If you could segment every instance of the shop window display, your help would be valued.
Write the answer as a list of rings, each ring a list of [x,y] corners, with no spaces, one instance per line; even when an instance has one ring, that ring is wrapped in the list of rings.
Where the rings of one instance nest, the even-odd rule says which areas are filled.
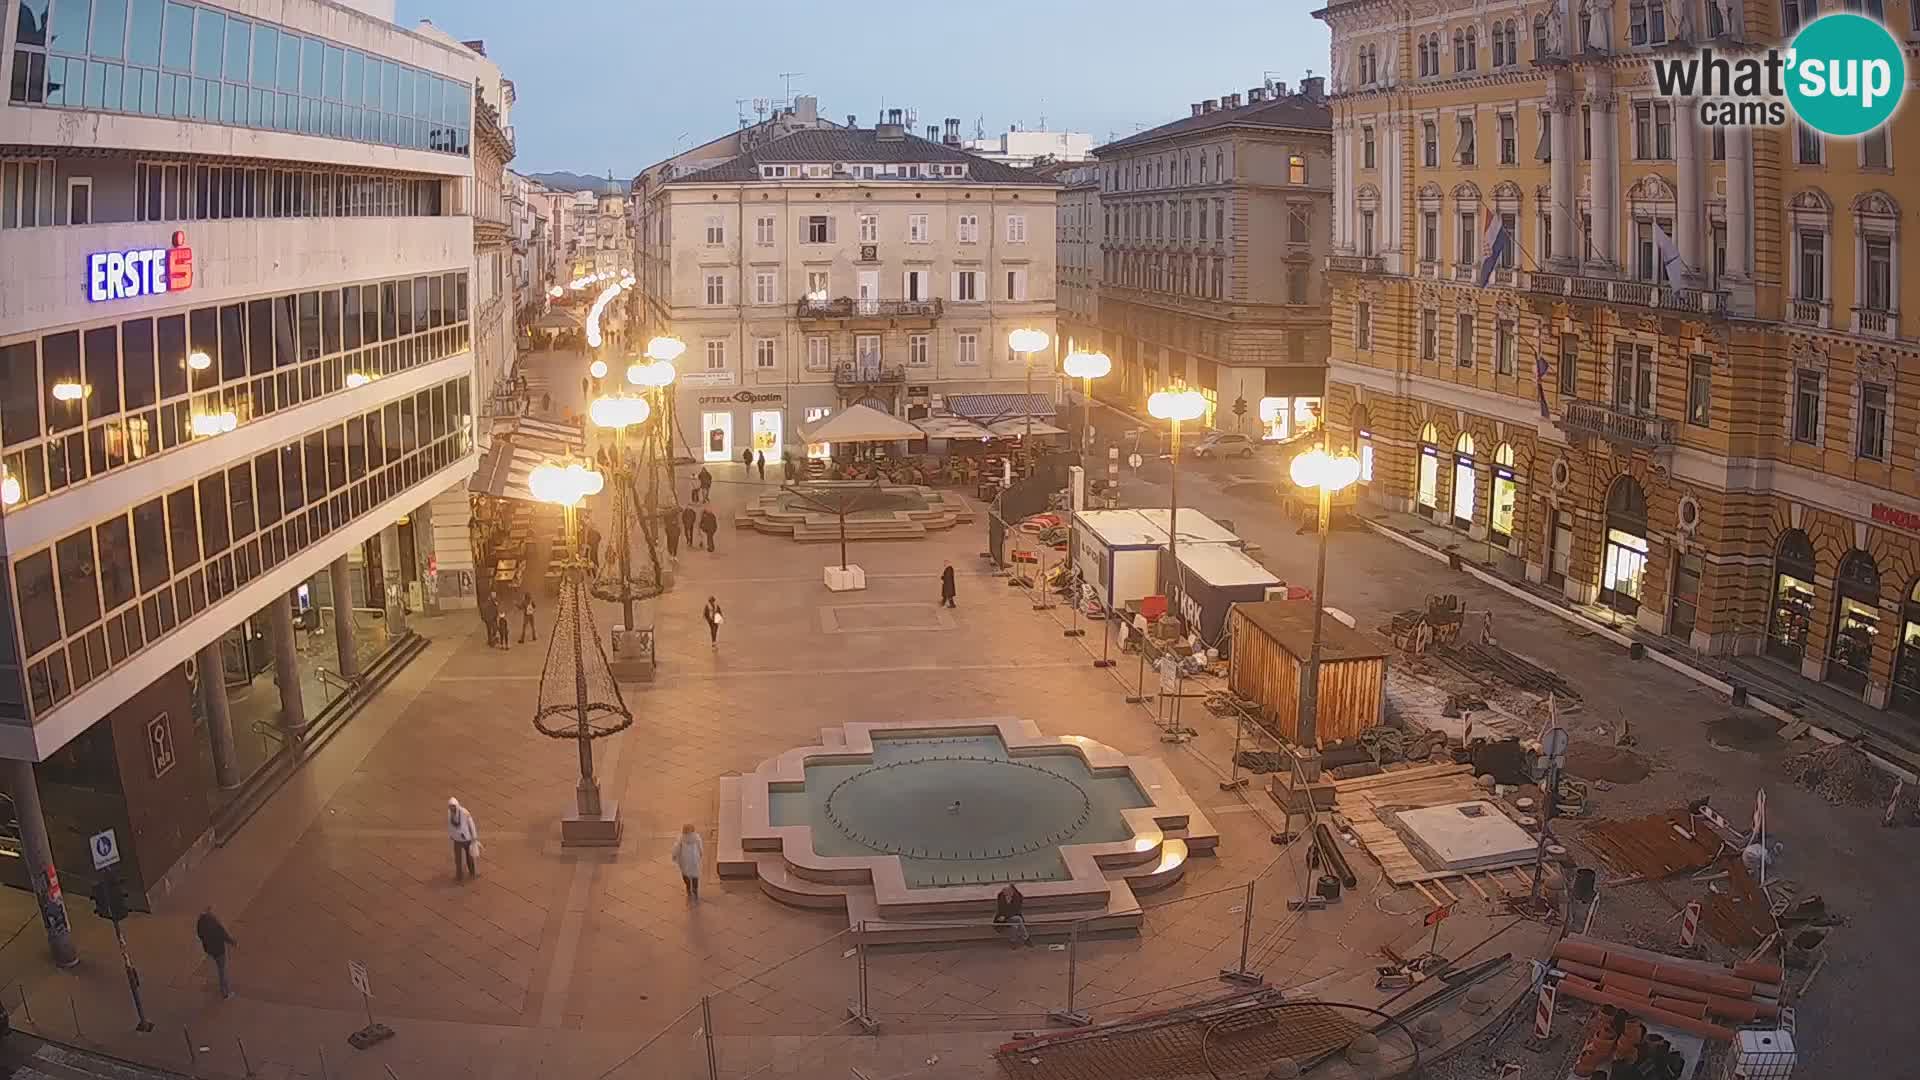
[[[1803,658],[1812,618],[1814,599],[1815,555],[1809,538],[1799,529],[1791,529],[1782,536],[1777,551],[1767,647],[1769,654],[1797,666]]]
[[[1827,681],[1858,692],[1866,689],[1874,646],[1880,632],[1880,617],[1878,609],[1879,573],[1872,556],[1855,549],[1842,560],[1836,579],[1836,617]]]

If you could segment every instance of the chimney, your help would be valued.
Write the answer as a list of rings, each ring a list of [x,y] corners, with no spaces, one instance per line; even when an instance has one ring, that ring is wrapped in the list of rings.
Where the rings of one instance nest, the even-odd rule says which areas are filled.
[[[1265,100],[1265,87],[1255,87],[1249,89],[1247,93],[1247,101],[1249,105],[1260,103]]]
[[[1221,105],[1223,109],[1237,109],[1241,104],[1241,96],[1237,93],[1225,96],[1221,100]]]
[[[857,116],[854,114],[847,114],[846,128],[858,128]]]
[[[1202,115],[1203,107],[1201,103],[1195,102],[1190,105],[1191,111],[1191,115],[1196,117]]]
[[[939,142],[941,137],[941,129],[939,125],[929,124],[926,128],[926,137],[928,142]]]
[[[900,141],[904,139],[907,133],[903,121],[903,109],[894,108],[886,111],[884,120],[876,126],[876,139],[883,141]]]
[[[891,125],[901,125],[903,121],[903,109],[897,108],[888,110],[886,122]]]
[[[1270,96],[1274,100],[1278,100],[1288,96],[1288,89],[1287,84],[1283,81],[1274,81]]]
[[[1214,112],[1218,104],[1217,99],[1205,99],[1201,104],[1201,112],[1204,114]]]
[[[1324,100],[1325,88],[1325,81],[1323,77],[1317,76],[1311,76],[1302,79],[1300,86],[1300,93],[1310,101],[1317,102]]]
[[[944,119],[945,131],[944,141],[947,146],[960,146],[960,118],[949,117]]]
[[[818,118],[817,105],[817,97],[812,95],[799,95],[794,98],[789,112],[798,122],[810,125],[816,123]]]

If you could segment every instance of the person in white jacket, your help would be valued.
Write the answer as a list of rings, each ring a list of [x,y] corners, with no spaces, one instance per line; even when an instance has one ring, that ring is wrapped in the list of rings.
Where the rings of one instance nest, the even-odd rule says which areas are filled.
[[[694,901],[699,900],[699,877],[703,860],[703,840],[692,824],[686,824],[672,849],[670,856],[680,871],[688,898]]]
[[[479,876],[475,860],[480,848],[477,826],[471,813],[454,796],[448,799],[447,832],[453,847],[454,865],[457,882],[463,880],[466,875]]]

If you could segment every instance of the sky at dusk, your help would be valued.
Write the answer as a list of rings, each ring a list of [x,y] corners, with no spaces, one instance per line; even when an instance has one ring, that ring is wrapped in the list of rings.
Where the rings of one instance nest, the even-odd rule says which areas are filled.
[[[649,164],[735,127],[739,99],[782,98],[781,72],[796,72],[791,93],[816,95],[823,115],[842,120],[851,112],[869,126],[882,105],[915,109],[919,131],[949,115],[963,118],[963,134],[971,138],[978,119],[991,137],[1014,125],[1085,131],[1102,141],[1188,114],[1189,102],[1244,91],[1270,77],[1295,86],[1308,69],[1323,75],[1328,65],[1328,32],[1310,13],[1322,5],[1311,0],[1216,0],[1202,5],[1139,0],[978,0],[961,6],[852,4],[837,0],[733,0],[727,3],[651,0],[398,0],[398,20],[406,27],[426,18],[462,41],[480,38],[518,90],[514,116],[518,172],[563,170],[627,178]]]

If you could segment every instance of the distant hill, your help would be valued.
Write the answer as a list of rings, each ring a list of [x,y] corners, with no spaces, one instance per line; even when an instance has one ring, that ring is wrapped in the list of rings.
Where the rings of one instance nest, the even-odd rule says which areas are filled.
[[[605,176],[594,176],[564,171],[552,172],[527,174],[529,178],[538,181],[555,190],[570,192],[585,191],[605,192],[610,184]],[[624,188],[624,183],[617,179],[612,182],[616,191]]]

